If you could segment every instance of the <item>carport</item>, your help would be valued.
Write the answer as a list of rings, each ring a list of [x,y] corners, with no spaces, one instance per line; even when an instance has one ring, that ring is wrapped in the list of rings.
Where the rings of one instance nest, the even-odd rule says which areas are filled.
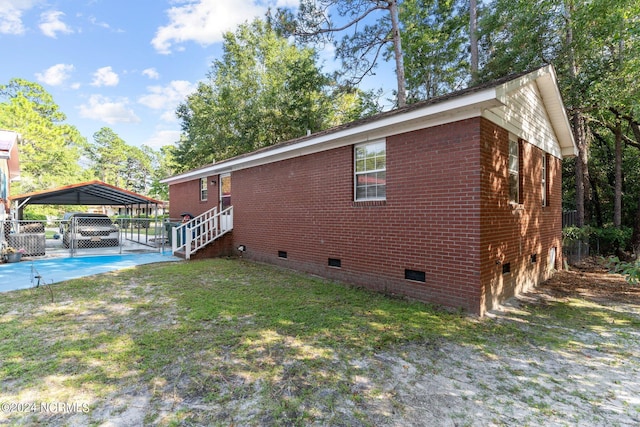
[[[158,223],[159,208],[164,206],[163,202],[131,191],[114,186],[98,180],[86,182],[64,186],[44,191],[27,193],[11,197],[11,216],[14,220],[5,222],[0,238],[7,241],[11,245],[9,238],[21,242],[27,242],[29,247],[34,245],[30,242],[36,242],[37,249],[32,251],[34,256],[44,255],[45,249],[39,250],[44,238],[45,231],[37,220],[31,223],[23,220],[24,207],[28,205],[99,206],[115,206],[124,207],[126,215],[131,217],[127,226],[135,219],[138,225],[142,219],[136,219],[133,214],[134,209],[138,208],[138,213],[143,207],[147,213],[153,212],[154,224]],[[139,245],[157,249],[159,245],[164,245],[164,233],[160,236],[155,235],[150,236],[147,229],[142,235],[139,226],[137,236],[133,236],[133,228],[128,235],[125,227],[120,224],[123,231],[123,240],[134,242]],[[119,250],[122,254],[123,245],[119,245]],[[51,245],[46,244],[47,248]]]
[[[156,216],[158,207],[165,204],[161,201],[157,200],[96,180],[82,183],[74,184],[44,191],[28,193],[11,197],[12,207],[18,214],[16,219],[21,219],[23,207],[29,204],[46,205],[73,205],[102,206],[124,206],[131,209],[135,206],[155,206]]]

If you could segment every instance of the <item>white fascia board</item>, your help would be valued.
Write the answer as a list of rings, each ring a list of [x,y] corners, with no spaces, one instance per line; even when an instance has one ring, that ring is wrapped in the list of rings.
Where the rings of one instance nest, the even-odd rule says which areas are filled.
[[[558,88],[556,76],[552,68],[550,73],[537,80],[538,88],[548,113],[553,128],[558,139],[563,157],[570,157],[577,156],[578,152],[571,126],[564,105],[561,95]]]
[[[484,110],[495,107],[502,104],[497,98],[495,87],[482,90],[466,95],[457,97],[403,113],[394,114],[350,128],[319,135],[294,144],[278,146],[234,159],[230,159],[208,167],[202,168],[161,180],[161,183],[176,184],[213,175],[234,171],[300,156],[368,141],[466,119],[481,116]]]

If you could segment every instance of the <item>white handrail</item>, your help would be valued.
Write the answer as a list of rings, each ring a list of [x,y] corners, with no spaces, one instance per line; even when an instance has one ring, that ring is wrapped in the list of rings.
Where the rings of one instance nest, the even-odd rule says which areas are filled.
[[[216,207],[202,214],[183,224],[172,229],[172,253],[184,250],[185,259],[190,259],[191,255],[233,229],[233,208],[232,206],[218,213]]]

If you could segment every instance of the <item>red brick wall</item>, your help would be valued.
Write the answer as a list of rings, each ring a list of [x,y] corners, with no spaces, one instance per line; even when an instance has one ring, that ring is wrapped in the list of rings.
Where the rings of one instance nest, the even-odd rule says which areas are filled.
[[[181,212],[189,212],[196,216],[218,205],[218,197],[219,197],[217,184],[218,180],[218,176],[207,177],[208,193],[207,201],[200,201],[200,180],[198,179],[183,183],[171,185],[169,189],[170,207],[169,215],[172,220],[179,221]],[[216,181],[216,186],[211,183],[212,179]]]
[[[297,269],[382,291],[482,314],[499,302],[548,278],[553,267],[561,265],[561,161],[548,155],[548,207],[541,207],[540,172],[543,151],[521,140],[521,205],[515,206],[508,203],[508,133],[487,120],[476,118],[387,138],[387,199],[383,202],[353,202],[353,146],[345,147],[233,172],[232,177],[232,198],[234,209],[233,245],[226,239],[223,246],[224,252],[244,244],[247,248],[244,257]],[[209,186],[209,202],[199,202],[199,181],[171,186],[171,217],[185,210],[198,214],[216,205],[218,188]],[[425,282],[405,280],[405,268],[425,272]],[[556,247],[556,265],[549,265],[549,252]],[[328,266],[328,258],[340,259],[341,268]],[[503,275],[503,265],[510,264],[510,273]],[[287,258],[279,258],[279,252],[286,252]],[[537,262],[530,262],[534,253]]]
[[[398,135],[387,139],[387,198],[386,202],[358,203],[353,201],[353,147],[346,147],[234,172],[232,176],[232,196],[234,208],[234,245],[247,245],[245,257],[274,263],[365,286],[380,291],[407,295],[413,298],[479,313],[481,296],[480,275],[480,119],[471,119],[451,124]],[[405,279],[405,269],[425,271],[425,283]],[[327,266],[329,258],[341,259],[341,268]],[[287,259],[278,258],[278,251],[287,251]]]
[[[507,131],[483,119],[481,128],[483,142],[481,146],[482,168],[481,270],[480,274],[484,289],[484,307],[489,309],[501,301],[533,286],[549,277],[553,269],[561,266],[561,161],[525,141],[520,140],[520,205],[511,205],[508,201],[508,151],[509,137]],[[541,167],[543,154],[547,157],[548,202],[546,207],[542,207]],[[550,265],[550,251],[555,247],[556,257],[555,265]],[[510,264],[510,273],[503,274],[503,265]],[[536,255],[536,262],[532,262],[532,255]]]

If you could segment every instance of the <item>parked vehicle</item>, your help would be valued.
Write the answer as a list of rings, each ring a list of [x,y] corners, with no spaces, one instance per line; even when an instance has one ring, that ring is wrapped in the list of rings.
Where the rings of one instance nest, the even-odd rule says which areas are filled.
[[[100,214],[72,212],[65,214],[60,226],[63,237],[63,246],[67,248],[71,245],[78,248],[81,247],[87,248],[113,246],[119,246],[119,229],[107,215]]]

